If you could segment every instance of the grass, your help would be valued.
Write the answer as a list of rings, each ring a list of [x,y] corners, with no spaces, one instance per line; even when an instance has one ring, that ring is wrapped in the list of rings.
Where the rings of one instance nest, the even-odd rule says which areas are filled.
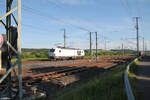
[[[98,76],[92,80],[87,83],[86,85],[81,88],[78,88],[70,90],[68,93],[63,92],[63,96],[57,97],[56,100],[127,100],[126,92],[125,90],[123,78],[123,73],[125,69],[125,65],[121,66],[123,67],[118,67],[117,69],[113,70],[110,71],[108,75],[108,72],[104,73],[102,76]],[[81,84],[78,86],[82,86]]]
[[[139,60],[138,60],[130,66],[130,70],[129,73],[128,73],[131,86],[133,93],[135,97],[135,100],[142,100],[142,98],[143,98],[141,94],[138,90],[138,86],[139,88],[138,84],[139,85],[137,81],[137,65],[139,64]]]
[[[41,61],[44,60],[42,61],[47,60],[49,59],[45,57],[46,58],[41,58],[36,57],[32,58],[23,58],[22,61]],[[11,62],[14,62],[18,59],[15,58],[11,60],[13,61]]]

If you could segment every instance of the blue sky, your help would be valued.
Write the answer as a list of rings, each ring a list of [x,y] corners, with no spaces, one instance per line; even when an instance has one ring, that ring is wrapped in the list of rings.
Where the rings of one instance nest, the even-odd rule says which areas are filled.
[[[135,49],[135,40],[133,39],[131,40],[126,38],[135,38],[136,36],[135,25],[135,21],[132,17],[140,16],[139,23],[140,31],[139,29],[140,36],[144,36],[146,41],[147,41],[147,45],[149,49],[150,39],[150,28],[149,30],[150,22],[150,0],[22,0],[22,47],[27,48],[50,48],[54,47],[59,44],[59,45],[63,44],[63,33],[62,29],[66,28],[67,34],[67,47],[84,48],[89,48],[89,31],[93,32],[97,31],[98,33],[99,48],[104,48],[104,41],[108,42],[107,43],[107,49],[116,48],[120,48],[122,42],[124,42],[126,48]],[[0,0],[0,17],[5,11],[5,0]],[[94,49],[95,38],[95,34],[92,34],[93,47]],[[5,32],[0,25],[0,33],[5,33]],[[13,7],[16,5],[15,1]],[[140,42],[140,45],[142,48],[141,43],[143,42]],[[15,14],[16,16],[16,11]]]

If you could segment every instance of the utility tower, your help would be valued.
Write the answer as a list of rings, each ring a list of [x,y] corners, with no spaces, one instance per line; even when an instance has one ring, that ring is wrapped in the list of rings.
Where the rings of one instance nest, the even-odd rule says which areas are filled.
[[[90,32],[90,55],[92,59],[92,32]]]
[[[95,33],[96,39],[96,61],[98,57],[98,53],[97,49],[98,45],[97,36],[97,32],[90,32],[90,57],[92,58],[93,57],[92,44],[92,33]]]
[[[98,45],[97,36],[97,32],[95,32],[96,38],[96,62],[98,58],[98,51],[97,48],[98,50]]]
[[[137,38],[137,56],[139,56],[139,30],[138,21],[140,17],[135,17],[136,22],[136,26]]]
[[[0,93],[0,98],[3,97],[7,97],[11,99],[12,99],[12,90],[11,85],[12,87],[11,78],[12,80],[11,73],[13,70],[17,78],[16,80],[18,80],[18,93],[14,96],[18,98],[16,99],[22,100],[22,95],[23,97],[22,90],[22,74],[21,57],[21,0],[17,0],[17,6],[15,8],[11,8],[12,4],[14,0],[6,0],[6,14],[5,14],[2,16],[0,16],[0,22],[4,27],[6,30],[6,34],[7,40],[6,38],[7,50],[7,59],[6,57],[7,65],[6,72],[0,79],[0,85],[5,79],[7,86],[3,92],[4,93]],[[15,55],[17,59],[17,61],[16,62],[12,64],[11,61],[12,55]],[[13,27],[11,23],[11,16],[16,24],[16,27]],[[17,10],[18,17],[16,21],[16,19],[14,14],[12,13]],[[18,74],[15,73],[17,72],[13,69],[15,69],[18,64]],[[2,21],[5,20],[6,20],[6,24]]]
[[[122,42],[122,55],[124,56],[125,53],[124,48],[124,44]]]

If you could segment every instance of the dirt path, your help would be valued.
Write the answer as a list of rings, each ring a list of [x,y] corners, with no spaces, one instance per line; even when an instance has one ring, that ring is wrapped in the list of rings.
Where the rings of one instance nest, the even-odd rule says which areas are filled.
[[[139,92],[142,93],[143,97],[143,99],[141,100],[150,100],[150,56],[145,56],[147,57],[144,57],[142,61],[140,63],[138,67],[138,80],[139,88]]]

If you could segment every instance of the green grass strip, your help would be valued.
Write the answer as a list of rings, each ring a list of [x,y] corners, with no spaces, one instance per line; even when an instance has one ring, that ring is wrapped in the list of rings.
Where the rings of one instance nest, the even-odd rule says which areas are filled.
[[[138,90],[138,88],[139,86],[137,78],[138,77],[137,74],[138,67],[137,67],[140,62],[138,59],[137,61],[130,66],[130,69],[128,74],[131,86],[135,99],[136,100],[143,100],[142,92],[141,94]]]
[[[100,77],[100,76],[89,82],[88,83],[88,84],[81,88],[77,89],[75,89],[65,94],[64,92],[64,95],[56,99],[57,100],[127,100],[126,92],[125,90],[123,78],[123,73],[125,69],[125,65],[124,67],[120,67],[115,70],[112,71],[111,74],[107,75],[103,77]]]

